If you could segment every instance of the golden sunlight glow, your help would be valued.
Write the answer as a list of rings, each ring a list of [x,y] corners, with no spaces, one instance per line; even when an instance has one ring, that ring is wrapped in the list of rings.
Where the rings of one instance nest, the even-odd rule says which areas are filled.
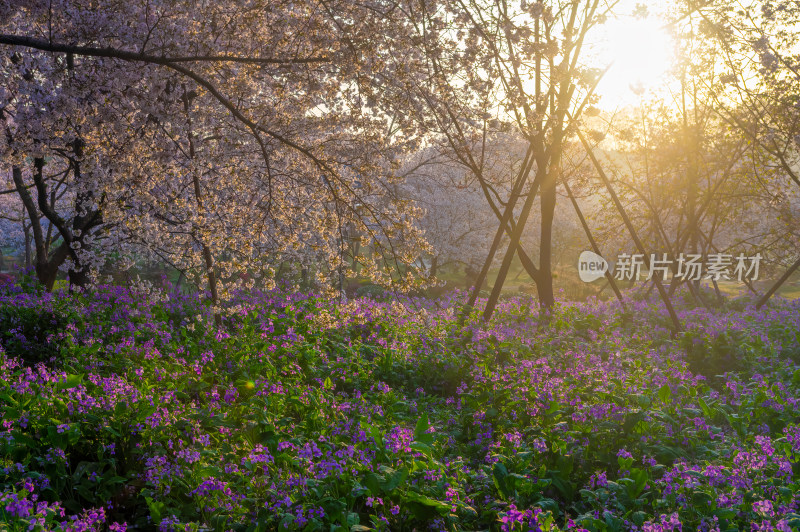
[[[597,93],[601,98],[599,106],[608,110],[631,105],[636,105],[642,98],[646,99],[664,87],[667,82],[667,74],[673,58],[673,39],[663,27],[664,23],[662,19],[652,15],[643,19],[627,16],[609,19],[606,23],[598,27],[589,40],[592,54],[597,62],[596,66],[603,68],[613,62],[612,66],[598,86]]]

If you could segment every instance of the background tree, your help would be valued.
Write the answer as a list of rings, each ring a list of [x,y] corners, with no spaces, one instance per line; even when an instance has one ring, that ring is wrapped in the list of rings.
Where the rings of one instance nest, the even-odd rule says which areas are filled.
[[[746,133],[753,148],[753,157],[758,161],[753,173],[770,199],[764,206],[777,214],[783,228],[783,236],[774,238],[770,251],[772,261],[788,269],[789,274],[800,267],[800,260],[795,253],[798,240],[796,231],[797,191],[792,189],[800,186],[800,63],[796,48],[800,7],[797,2],[768,0],[763,2],[721,0],[696,6],[701,22],[702,35],[721,49],[718,59],[721,66],[719,73],[710,83],[714,111],[730,125]],[[764,296],[768,297],[787,279],[787,275]]]
[[[582,53],[587,32],[609,14],[608,6],[597,1],[509,2],[502,0],[452,0],[438,3],[410,3],[406,9],[408,36],[403,45],[412,49],[418,58],[415,75],[397,79],[397,100],[408,104],[408,116],[450,151],[451,157],[473,173],[480,183],[484,184],[486,141],[496,134],[513,131],[527,143],[516,165],[517,173],[507,176],[513,193],[497,202],[504,208],[494,211],[502,223],[486,262],[490,265],[503,233],[510,235],[509,251],[505,255],[484,316],[490,316],[514,256],[521,248],[519,244],[536,198],[540,198],[539,264],[520,256],[536,285],[541,305],[548,307],[554,304],[552,280],[553,222],[557,195],[556,190],[564,139],[590,99],[591,88],[600,75],[600,70],[585,63]],[[511,216],[519,199],[521,206],[518,216]]]
[[[434,148],[416,153],[400,171],[404,176],[403,193],[420,207],[422,214],[417,221],[431,247],[430,255],[427,259],[430,276],[437,276],[443,268],[462,266],[467,271],[477,271],[481,266],[485,257],[486,242],[490,241],[496,227],[496,219],[481,195],[481,187],[462,166],[447,160]]]

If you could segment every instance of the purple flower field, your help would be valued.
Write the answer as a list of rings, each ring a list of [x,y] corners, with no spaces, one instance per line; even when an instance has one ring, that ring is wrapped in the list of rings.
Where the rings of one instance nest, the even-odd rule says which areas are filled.
[[[0,519],[7,530],[344,530],[551,530],[797,530],[800,525],[800,303],[780,300],[759,311],[742,299],[706,311],[679,305],[686,332],[671,337],[666,314],[657,300],[627,300],[625,310],[616,302],[561,303],[547,322],[537,322],[535,302],[522,298],[503,300],[491,323],[483,324],[476,313],[459,326],[462,295],[436,300],[379,301],[365,298],[342,303],[285,292],[239,294],[226,309],[219,329],[201,297],[107,286],[82,295],[39,293],[8,285],[0,290]]]

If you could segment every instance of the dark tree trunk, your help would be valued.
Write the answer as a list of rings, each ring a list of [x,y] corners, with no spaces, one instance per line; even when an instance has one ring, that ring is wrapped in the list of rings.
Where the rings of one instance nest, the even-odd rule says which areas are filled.
[[[13,167],[12,172],[12,177],[16,188],[30,221],[30,226],[33,236],[33,243],[35,247],[34,268],[38,279],[41,284],[45,286],[46,290],[51,291],[54,284],[57,269],[60,264],[56,264],[53,260],[48,260],[48,250],[46,249],[40,221],[39,214],[36,209],[33,199],[23,181],[22,174],[22,169],[18,167]],[[30,260],[30,241],[26,238],[27,251],[28,255],[27,260]]]
[[[83,290],[88,286],[89,282],[89,277],[88,272],[84,269],[70,269],[68,273],[69,288],[71,293],[77,290]]]
[[[548,178],[542,187],[540,199],[541,213],[540,238],[540,256],[538,276],[534,278],[541,307],[545,309],[551,308],[555,303],[553,287],[552,262],[552,233],[556,201],[555,175],[551,178]]]
[[[52,291],[58,274],[59,267],[66,259],[69,253],[68,244],[62,243],[49,257],[43,260],[39,260],[39,254],[37,252],[35,268],[39,280],[44,286],[47,291]]]
[[[203,244],[203,256],[207,273],[209,287],[212,303],[216,306],[219,302],[217,283],[217,279],[214,268],[213,256],[210,249],[207,245]],[[215,311],[214,316],[215,323],[218,327],[222,324],[221,316],[218,311]]]
[[[29,269],[32,265],[32,254],[31,241],[30,226],[26,224],[23,217],[23,228],[25,243],[25,267]]]
[[[182,282],[183,282],[186,276],[184,271],[180,270],[178,279],[177,280],[175,286],[175,292],[180,294],[181,290]]]
[[[49,292],[53,290],[58,271],[58,268],[51,263],[39,263],[37,262],[35,270],[39,281],[45,288]]]

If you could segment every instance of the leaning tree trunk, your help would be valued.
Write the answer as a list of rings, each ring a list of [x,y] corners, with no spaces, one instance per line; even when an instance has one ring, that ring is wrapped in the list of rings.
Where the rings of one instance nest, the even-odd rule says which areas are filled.
[[[48,251],[46,247],[39,216],[33,199],[23,181],[21,168],[14,166],[12,170],[12,177],[19,195],[30,221],[30,229],[33,235],[33,244],[35,248],[35,254],[32,261],[37,278],[47,291],[51,291],[54,285],[56,275],[60,264],[48,256]],[[31,261],[30,252],[28,248],[26,260]],[[30,248],[30,242],[26,239],[26,243]]]

